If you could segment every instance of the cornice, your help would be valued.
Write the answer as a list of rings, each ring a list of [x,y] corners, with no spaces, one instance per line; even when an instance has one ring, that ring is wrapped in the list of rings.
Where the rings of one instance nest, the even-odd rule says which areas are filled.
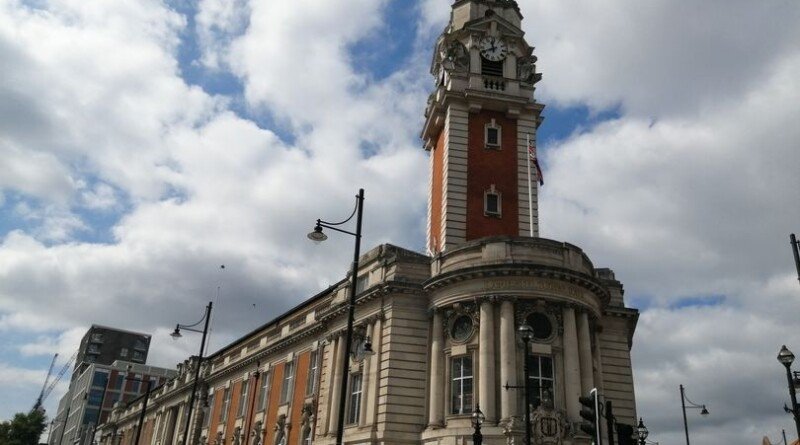
[[[423,283],[424,291],[431,292],[463,281],[484,279],[498,277],[533,277],[555,279],[580,286],[599,296],[604,308],[609,304],[611,297],[609,292],[601,282],[593,277],[570,269],[533,263],[521,262],[517,263],[510,263],[467,267],[435,276]]]

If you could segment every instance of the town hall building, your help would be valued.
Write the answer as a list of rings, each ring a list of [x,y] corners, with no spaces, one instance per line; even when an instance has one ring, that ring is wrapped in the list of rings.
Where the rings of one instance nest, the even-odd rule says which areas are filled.
[[[636,411],[630,353],[639,311],[625,306],[622,286],[610,269],[597,267],[577,245],[539,237],[538,192],[540,172],[530,164],[544,105],[535,100],[536,57],[521,28],[522,12],[513,0],[455,0],[448,25],[435,43],[431,71],[437,83],[426,105],[422,141],[430,156],[430,187],[426,254],[387,244],[378,246],[361,256],[357,277],[354,338],[349,356],[344,356],[350,277],[307,299],[296,307],[202,360],[198,393],[187,432],[184,427],[197,359],[193,357],[178,366],[178,375],[151,393],[143,423],[142,444],[263,445],[335,444],[338,421],[343,418],[345,444],[421,444],[452,445],[472,443],[472,415],[478,407],[485,417],[482,442],[492,445],[522,444],[525,431],[524,369],[527,359],[533,419],[549,418],[548,428],[534,428],[535,443],[585,445],[591,441],[579,428],[580,397],[596,387],[603,400],[612,402],[618,422],[635,425]],[[116,408],[106,423],[97,427],[96,440],[101,444],[132,445],[144,400],[140,398]],[[342,372],[349,373],[345,410],[338,408]],[[523,342],[519,327],[530,326],[530,335]]]

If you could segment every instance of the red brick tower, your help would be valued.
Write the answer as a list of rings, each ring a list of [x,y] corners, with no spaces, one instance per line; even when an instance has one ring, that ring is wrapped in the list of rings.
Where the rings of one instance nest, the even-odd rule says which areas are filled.
[[[437,41],[431,71],[436,80],[436,89],[429,97],[422,137],[425,149],[431,152],[431,186],[430,190],[427,247],[433,255],[472,239],[495,235],[538,236],[537,184],[534,169],[530,197],[527,159],[528,155],[527,140],[533,144],[544,106],[533,99],[534,85],[542,76],[535,71],[536,58],[520,27],[522,16],[516,3],[511,0],[457,0],[452,6],[450,22]]]

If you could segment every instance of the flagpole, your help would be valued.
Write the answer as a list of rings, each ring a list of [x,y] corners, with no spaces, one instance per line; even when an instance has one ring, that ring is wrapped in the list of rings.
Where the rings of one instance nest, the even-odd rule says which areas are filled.
[[[526,157],[527,161],[528,193],[529,215],[529,221],[530,237],[534,237],[533,214],[532,201],[532,191],[531,168],[531,156],[530,133],[527,136],[527,155]]]

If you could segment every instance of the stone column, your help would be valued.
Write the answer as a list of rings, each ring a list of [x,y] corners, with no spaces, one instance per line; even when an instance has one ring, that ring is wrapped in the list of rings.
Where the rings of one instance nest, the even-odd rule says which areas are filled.
[[[513,386],[517,385],[515,325],[514,318],[514,304],[510,301],[502,301],[501,307],[500,322],[500,384]],[[516,415],[516,405],[517,396],[521,393],[516,389],[500,390],[501,409],[500,416],[502,420]]]
[[[444,385],[443,375],[444,373],[443,365],[443,344],[444,346],[442,315],[441,311],[434,309],[432,320],[431,350],[430,355],[430,375],[429,398],[429,427],[437,428],[444,426],[443,419]]]
[[[587,311],[580,311],[578,317],[577,323],[578,327],[578,338],[580,362],[580,369],[582,394],[587,394],[594,386],[593,369],[590,330]]]
[[[367,404],[365,409],[366,415],[366,424],[374,424],[377,417],[377,395],[379,386],[379,365],[381,356],[382,334],[382,320],[378,319],[372,324],[371,337],[374,354],[369,357],[369,365],[370,387],[366,400]]]
[[[339,335],[336,339],[336,350],[335,357],[333,361],[334,365],[334,369],[330,373],[333,377],[329,401],[330,407],[330,414],[328,424],[328,430],[330,434],[335,434],[338,423],[339,409],[339,405],[338,400],[341,389],[342,366],[345,362],[344,352],[345,348],[345,336]]]
[[[570,307],[563,308],[563,317],[564,365],[566,408],[568,417],[571,422],[580,421],[580,404],[578,399],[581,395],[580,365],[575,310]]]
[[[484,413],[487,424],[490,425],[497,423],[495,404],[496,389],[495,378],[494,318],[493,303],[485,299],[480,306],[479,362],[479,402],[481,411]]]

